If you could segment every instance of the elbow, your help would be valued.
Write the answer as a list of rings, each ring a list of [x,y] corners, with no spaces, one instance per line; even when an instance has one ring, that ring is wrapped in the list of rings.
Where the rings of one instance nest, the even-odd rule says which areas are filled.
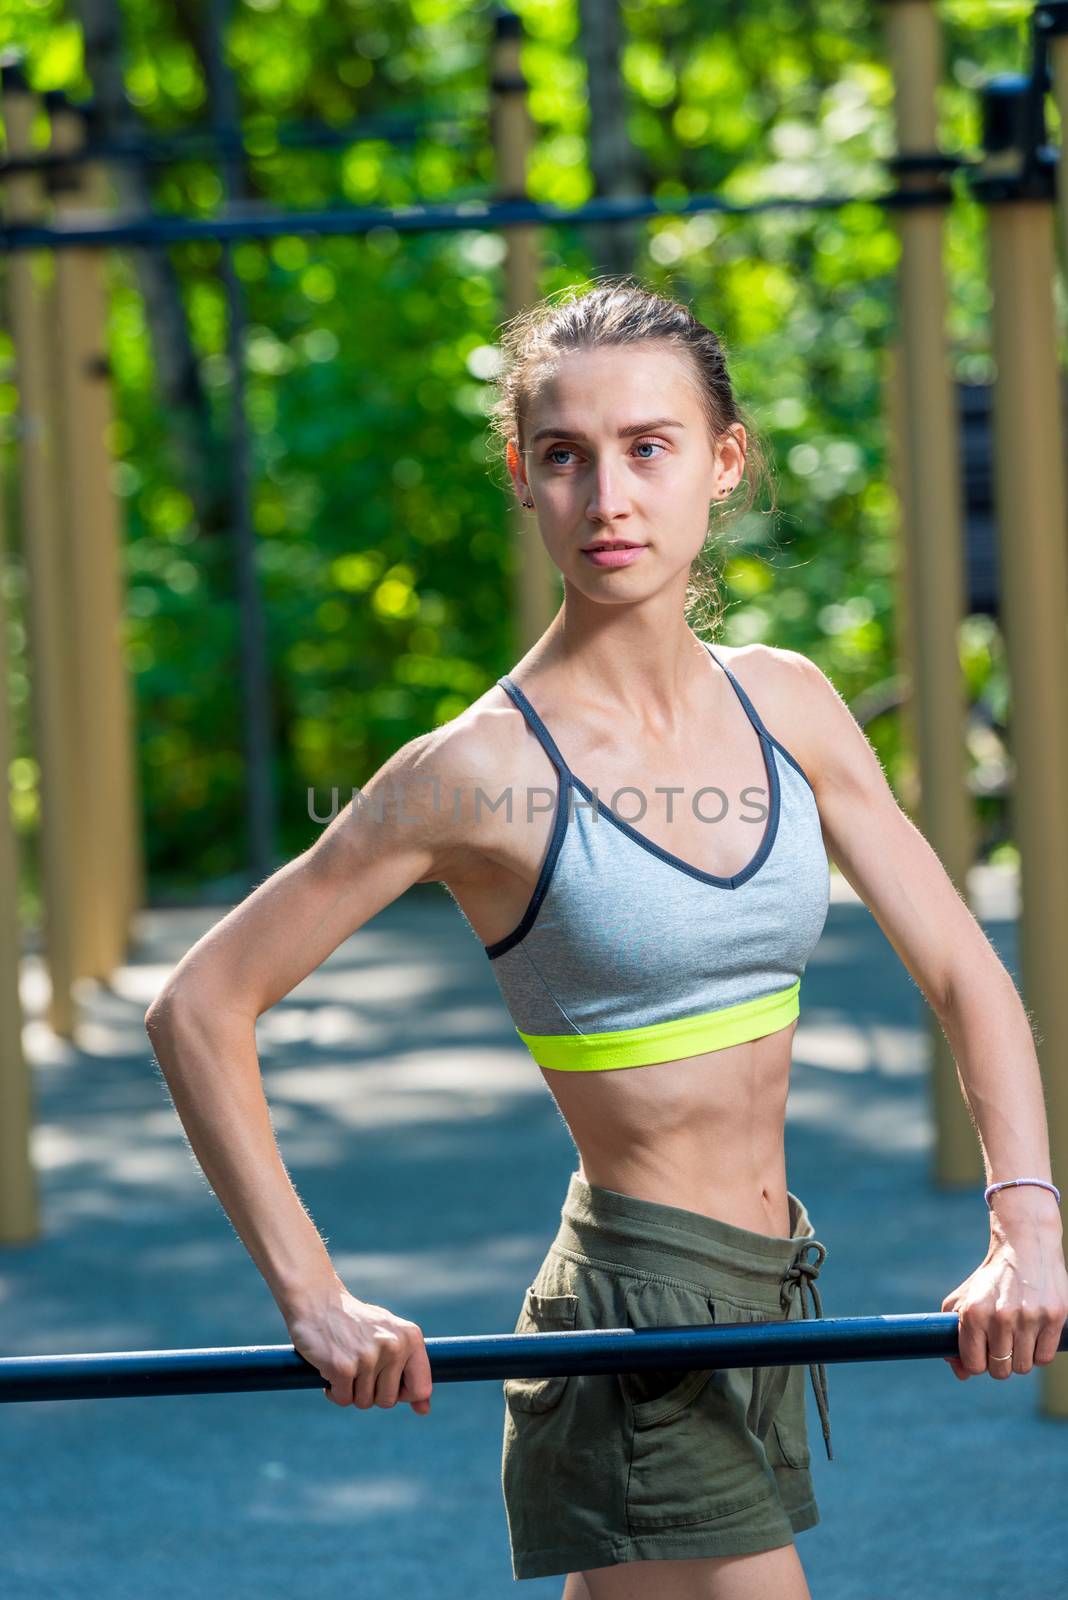
[[[169,1036],[179,1031],[187,1037],[192,1031],[199,1035],[208,1026],[224,1023],[235,1009],[221,1003],[217,986],[207,987],[202,983],[186,979],[176,981],[172,979],[166,984],[147,1009],[144,1020],[145,1031],[151,1040]]]
[[[1005,998],[1019,1002],[1020,996],[1012,975],[992,948],[980,952],[969,961],[955,963],[945,976],[944,1001],[938,1015],[959,1016],[970,1008],[983,1005],[1000,992]]]
[[[178,996],[175,990],[165,986],[151,1003],[145,1014],[144,1022],[145,1030],[149,1038],[153,1039],[163,1033],[173,1024],[178,1002]]]

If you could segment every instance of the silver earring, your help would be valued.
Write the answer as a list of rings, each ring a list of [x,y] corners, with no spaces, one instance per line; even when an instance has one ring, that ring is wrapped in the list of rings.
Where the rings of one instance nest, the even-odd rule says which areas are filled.
[[[522,503],[525,508],[533,508],[534,503],[531,499],[526,499]]]

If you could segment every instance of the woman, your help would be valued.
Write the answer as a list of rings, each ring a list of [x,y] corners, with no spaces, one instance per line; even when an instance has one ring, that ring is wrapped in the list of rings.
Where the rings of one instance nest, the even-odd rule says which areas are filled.
[[[735,493],[759,455],[735,403],[719,340],[684,307],[623,279],[536,308],[508,325],[495,419],[513,483],[563,577],[563,606],[517,667],[451,723],[404,746],[305,854],[279,871],[192,948],[152,1007],[147,1025],[195,1152],[276,1298],[296,1348],[324,1375],[333,1404],[429,1407],[430,1373],[421,1328],[346,1291],[288,1179],[272,1136],[255,1054],[254,1022],[356,929],[415,882],[443,882],[482,943],[517,1027],[557,1101],[579,1151],[555,1237],[524,1299],[516,1330],[761,1320],[821,1314],[815,1277],[826,1254],[801,1201],[785,1184],[784,1122],[800,977],[827,915],[828,851],[868,905],[936,1012],[953,1047],[992,1181],[1027,1180],[989,1193],[990,1245],[983,1263],[941,1303],[961,1319],[956,1375],[1025,1373],[1052,1360],[1068,1308],[1058,1191],[1052,1185],[1042,1086],[1029,1023],[1012,981],[926,842],[898,808],[871,747],[825,675],[799,653],[768,647],[712,648],[686,624],[692,568],[707,543],[709,510]],[[803,1367],[507,1379],[502,1477],[515,1578],[565,1573],[564,1600],[807,1598],[793,1535],[818,1521],[809,1469]],[[809,1369],[831,1455],[824,1368]]]

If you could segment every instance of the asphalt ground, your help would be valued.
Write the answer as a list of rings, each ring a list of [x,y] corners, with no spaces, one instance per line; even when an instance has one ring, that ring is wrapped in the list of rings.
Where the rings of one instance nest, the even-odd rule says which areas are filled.
[[[438,1384],[430,1412],[337,1409],[316,1391],[34,1403],[0,1407],[0,1597],[4,1600],[214,1600],[376,1600],[560,1596],[563,1579],[512,1580],[499,1475],[503,1404],[499,1382]],[[265,1088],[284,1161],[351,1291],[416,1319],[429,1336],[511,1331],[522,1296],[554,1232],[576,1151],[540,1076],[516,1038],[480,946],[443,890],[414,890],[360,931],[257,1025]],[[78,1049],[56,1040],[42,1020],[46,980],[37,954],[25,957],[22,984],[37,1117],[32,1147],[40,1184],[42,1236],[26,1245],[0,1247],[0,1354],[27,1354],[287,1342],[286,1328],[264,1283],[191,1155],[143,1029],[144,1011],[173,965],[225,907],[145,911],[131,958],[108,988],[83,982]],[[806,1388],[820,1525],[797,1536],[814,1600],[1006,1600],[1020,1592],[1068,1596],[1068,1423],[1040,1416],[1038,1374],[959,1382],[942,1359],[828,1366],[835,1461],[826,1461],[810,1384]],[[981,1188],[941,1193],[930,1180],[933,1134],[927,1087],[928,1013],[922,996],[866,909],[838,877],[827,926],[803,981],[787,1127],[788,1177],[829,1251],[819,1281],[826,1316],[931,1311],[985,1256],[987,1223]],[[1013,876],[984,868],[973,879],[981,921],[1009,969],[1016,973]]]

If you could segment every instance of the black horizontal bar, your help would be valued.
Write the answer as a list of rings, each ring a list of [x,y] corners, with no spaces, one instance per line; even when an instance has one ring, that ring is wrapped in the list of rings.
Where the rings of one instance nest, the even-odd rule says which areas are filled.
[[[211,160],[215,155],[236,154],[250,160],[268,159],[283,149],[327,149],[375,139],[396,143],[413,142],[420,137],[438,138],[443,129],[455,134],[467,124],[486,121],[487,111],[483,108],[464,111],[415,110],[403,113],[370,115],[337,125],[308,121],[276,125],[250,123],[242,127],[180,129],[147,137],[117,136],[104,140],[91,140],[73,152],[39,151],[0,159],[0,180],[13,174],[73,167],[96,161],[126,161],[167,164],[191,160]],[[69,110],[92,115],[93,107],[71,102]],[[262,147],[269,140],[271,148]]]
[[[164,245],[204,240],[227,241],[295,235],[354,235],[380,228],[411,232],[504,228],[526,224],[551,225],[618,221],[716,211],[732,215],[747,215],[775,209],[838,209],[854,203],[879,207],[948,206],[954,197],[945,191],[893,191],[879,195],[776,197],[749,203],[733,203],[717,195],[693,195],[680,200],[648,197],[597,197],[575,207],[561,208],[525,199],[472,200],[456,204],[418,203],[402,208],[359,207],[289,212],[249,208],[201,218],[160,215],[140,217],[86,213],[83,221],[67,224],[24,223],[0,226],[0,250],[73,246]]]
[[[956,1313],[922,1313],[850,1318],[826,1318],[770,1322],[488,1335],[426,1338],[433,1383],[574,1374],[788,1365],[953,1356],[959,1351],[959,1325]],[[327,1387],[320,1373],[290,1345],[10,1357],[0,1359],[0,1402],[235,1392]],[[1058,1348],[1068,1351],[1068,1323]]]

